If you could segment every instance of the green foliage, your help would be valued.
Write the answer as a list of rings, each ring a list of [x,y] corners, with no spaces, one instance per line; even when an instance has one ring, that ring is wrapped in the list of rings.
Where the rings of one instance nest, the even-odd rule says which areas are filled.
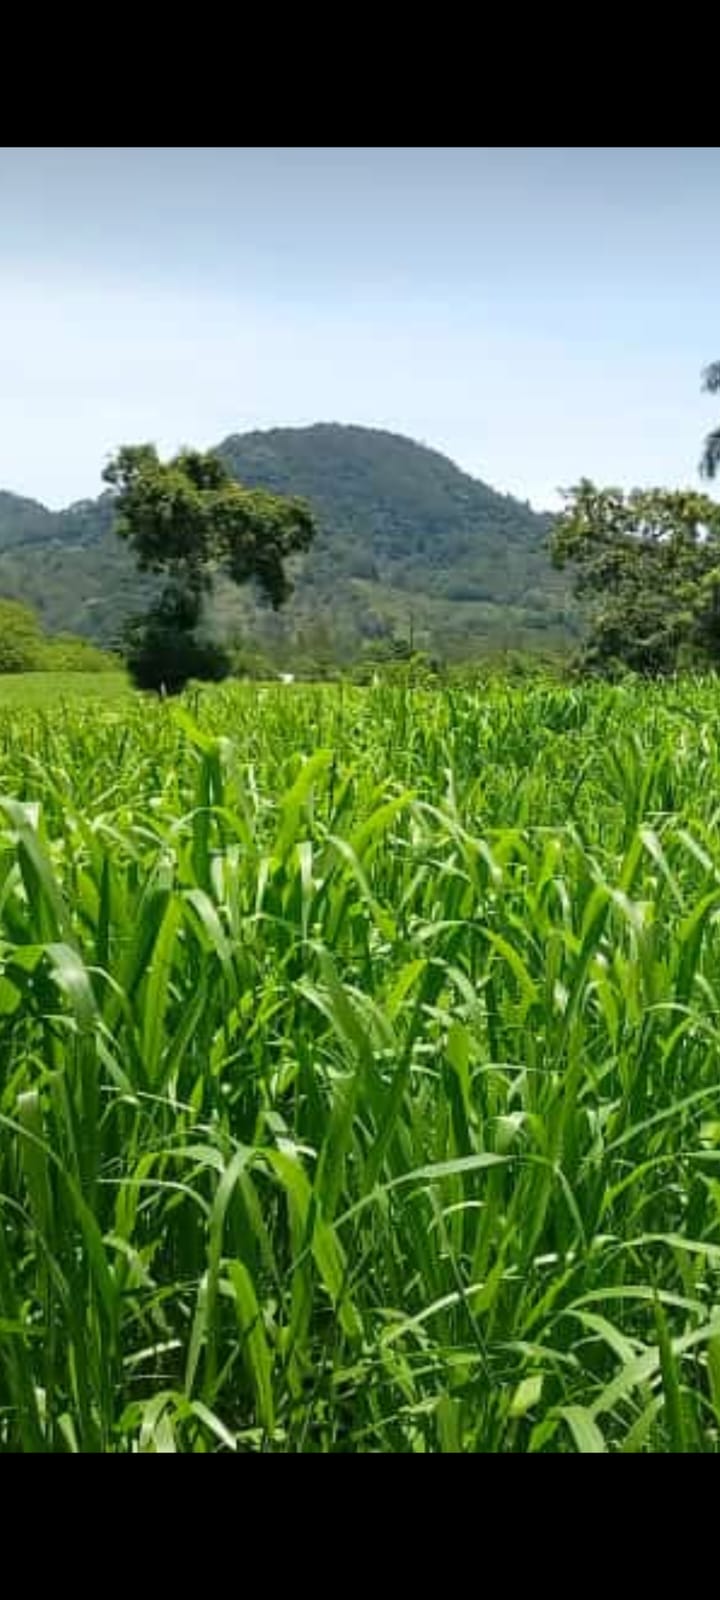
[[[324,424],[304,429],[280,429],[228,438],[218,449],[232,473],[247,483],[265,484],[281,493],[294,486],[307,498],[317,516],[318,534],[310,556],[299,564],[286,625],[302,628],[311,614],[325,621],[335,638],[335,656],[357,656],[364,641],[405,631],[414,617],[419,647],[441,655],[455,633],[461,655],[473,655],[487,640],[508,628],[516,643],[529,631],[567,633],[567,589],[554,575],[545,543],[552,519],[472,478],[436,451],[382,430]]]
[[[655,684],[424,689],[232,685],[195,692],[173,707],[151,698],[0,715],[2,897],[0,911],[0,1442],[1,1452],[720,1452],[720,1089],[718,1073],[720,699],[716,680]]]
[[[284,564],[294,552],[308,550],[315,531],[310,509],[298,498],[283,498],[263,490],[248,490],[235,483],[216,454],[185,450],[168,463],[161,462],[153,445],[123,446],[102,474],[114,493],[115,531],[131,546],[141,571],[168,575],[164,589],[151,606],[144,623],[134,623],[127,658],[129,670],[139,688],[163,687],[175,694],[192,677],[217,679],[227,674],[230,659],[218,644],[196,640],[195,631],[201,620],[202,598],[211,590],[215,573],[222,572],[236,585],[255,579],[261,593],[277,610],[292,592]]]
[[[499,686],[559,683],[570,681],[572,676],[572,659],[567,651],[543,651],[539,649],[530,651],[497,650],[489,651],[474,662],[445,666],[442,681],[469,689],[477,689],[482,686]]]
[[[230,673],[233,677],[255,681],[269,680],[277,677],[277,667],[264,652],[257,648],[252,648],[238,641],[231,643],[228,651],[230,658]]]
[[[263,596],[277,609],[292,592],[284,566],[288,556],[308,549],[315,531],[310,509],[298,498],[281,497],[263,490],[243,488],[233,480],[217,454],[186,450],[167,463],[161,463],[153,445],[123,446],[102,474],[115,493],[116,532],[130,544],[142,571],[169,573],[174,582],[195,598],[210,588],[214,572],[223,571],[235,584],[255,579]]]
[[[42,671],[56,671],[60,673],[117,673],[122,664],[118,656],[106,650],[101,649],[89,641],[70,634],[58,634],[44,641],[40,658]]]
[[[358,684],[377,683],[415,685],[429,684],[437,680],[441,671],[441,663],[424,651],[414,649],[406,640],[392,639],[385,648],[368,651],[363,659],[352,670],[350,674],[352,681]]]
[[[720,658],[720,505],[695,491],[636,490],[627,495],[617,489],[599,489],[586,479],[566,496],[566,508],[556,522],[553,537],[553,556],[558,567],[574,566],[576,596],[593,602],[590,631],[581,658],[582,667],[613,673],[623,669],[653,676],[676,671],[681,664],[716,663]]]
[[[16,601],[0,599],[0,674],[17,674],[52,671],[64,672],[117,671],[118,663],[116,658],[83,640],[68,635],[44,636],[39,620],[31,607]]]
[[[416,646],[434,655],[462,661],[492,649],[546,650],[571,641],[579,629],[567,582],[552,569],[546,543],[551,521],[509,496],[498,494],[435,452],[390,433],[360,428],[321,426],[235,436],[217,450],[230,472],[250,488],[303,495],[310,505],[319,530],[309,550],[289,556],[286,571],[295,589],[280,613],[259,602],[255,583],[239,588],[220,570],[205,604],[212,631],[225,639],[241,636],[247,649],[262,652],[282,670],[299,670],[302,657],[326,663],[328,651],[303,642],[317,627],[324,630],[335,667],[357,661],[365,644],[414,629]],[[110,493],[55,514],[0,494],[0,591],[32,602],[49,630],[68,629],[107,644],[117,641],[127,620],[154,602],[162,586],[162,574],[138,573],[130,547],[113,535],[113,498]]]
[[[44,644],[42,633],[38,620],[31,608],[19,602],[0,599],[0,673],[20,673],[30,671],[39,666]]]
[[[0,491],[0,541],[5,549],[14,545],[32,545],[36,543],[45,544],[55,536],[56,516],[39,503],[4,491]]]
[[[147,617],[128,630],[125,645],[125,661],[133,682],[137,688],[176,694],[191,680],[220,681],[229,674],[232,664],[230,654],[216,641],[198,638],[193,629],[172,626],[165,611],[152,607]]]

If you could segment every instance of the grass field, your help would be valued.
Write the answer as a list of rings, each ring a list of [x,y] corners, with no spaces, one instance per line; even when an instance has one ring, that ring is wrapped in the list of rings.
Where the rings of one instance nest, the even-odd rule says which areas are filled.
[[[110,702],[129,697],[131,692],[127,677],[123,672],[86,673],[82,672],[34,672],[19,674],[0,674],[0,707],[28,707],[44,709],[89,698]]]
[[[720,1450],[720,689],[700,682],[660,687],[446,691],[240,686],[211,690],[175,706],[119,697],[115,704],[60,704],[43,712],[0,704],[0,1450],[7,1451],[576,1452]]]

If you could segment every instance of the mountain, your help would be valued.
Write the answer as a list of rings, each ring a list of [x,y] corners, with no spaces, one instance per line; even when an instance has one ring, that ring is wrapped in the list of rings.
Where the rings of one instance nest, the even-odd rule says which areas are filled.
[[[365,640],[412,632],[417,645],[465,656],[491,644],[521,646],[558,644],[576,629],[565,582],[551,567],[546,543],[552,519],[464,473],[442,454],[392,433],[355,426],[317,424],[311,427],[250,433],[228,437],[217,449],[231,473],[245,483],[306,497],[317,515],[319,534],[310,552],[290,565],[296,592],[279,616],[258,604],[253,592],[219,582],[213,604],[215,625],[222,633],[237,633],[282,652],[291,646],[353,655]],[[35,603],[49,629],[69,629],[106,642],[116,634],[123,619],[146,602],[149,580],[137,575],[131,555],[112,530],[112,500],[109,493],[54,514],[33,501],[0,492],[0,593]]]
[[[53,537],[54,515],[38,502],[17,496],[11,493],[0,491],[0,548],[4,549],[37,542],[44,542]]]

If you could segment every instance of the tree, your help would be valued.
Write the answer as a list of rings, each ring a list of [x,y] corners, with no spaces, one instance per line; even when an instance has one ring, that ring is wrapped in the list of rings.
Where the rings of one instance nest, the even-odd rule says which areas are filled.
[[[635,490],[626,495],[618,489],[600,489],[587,480],[565,495],[566,508],[557,520],[551,541],[554,565],[575,567],[575,593],[591,605],[589,628],[581,659],[583,666],[606,671],[619,667],[653,675],[674,671],[684,659],[720,662],[720,505],[695,491]]]
[[[154,445],[123,446],[102,474],[115,495],[116,531],[134,550],[140,571],[166,575],[165,585],[145,618],[135,621],[130,634],[128,661],[137,682],[146,687],[165,685],[172,693],[191,676],[221,676],[228,660],[214,643],[195,638],[202,619],[204,601],[211,589],[214,575],[221,571],[238,585],[253,579],[274,610],[280,607],[292,593],[284,563],[291,554],[308,549],[316,530],[310,509],[302,500],[244,487],[233,480],[215,453],[184,450],[167,463],[161,462]]]
[[[713,479],[720,465],[720,428],[716,428],[706,438],[700,468],[702,475],[709,479]],[[703,389],[710,393],[720,393],[720,362],[715,362],[706,368],[703,377]]]
[[[131,620],[124,630],[124,651],[127,668],[136,687],[174,694],[180,692],[190,679],[220,681],[229,674],[232,664],[230,653],[215,640],[198,638],[195,629],[197,618],[194,605],[187,604],[183,593],[167,586],[145,615]]]

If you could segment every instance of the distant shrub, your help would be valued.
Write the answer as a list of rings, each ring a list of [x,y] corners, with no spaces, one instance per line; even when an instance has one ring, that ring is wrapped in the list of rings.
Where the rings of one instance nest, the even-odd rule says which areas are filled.
[[[268,657],[262,650],[240,645],[235,645],[230,648],[229,656],[230,662],[230,671],[233,677],[254,681],[260,681],[272,678],[276,675],[276,669]]]
[[[366,685],[376,681],[409,686],[429,686],[438,681],[442,670],[440,662],[422,650],[383,659],[367,658],[357,663],[350,671],[348,675],[352,682],[359,685]]]
[[[456,684],[470,687],[475,684],[500,682],[523,683],[539,679],[561,680],[569,676],[571,668],[567,653],[532,650],[488,650],[474,660],[455,663],[448,671],[447,678]]]
[[[16,600],[0,599],[0,674],[18,674],[42,671],[75,672],[110,671],[117,669],[117,658],[73,634],[62,634],[54,637],[45,635],[38,617],[32,607]]]
[[[18,601],[0,600],[0,673],[21,673],[40,669],[41,663],[40,659],[43,647],[43,635],[39,621],[32,608]]]
[[[71,634],[60,634],[42,642],[41,663],[43,670],[50,670],[68,672],[115,672],[121,664],[117,656],[88,641]]]

